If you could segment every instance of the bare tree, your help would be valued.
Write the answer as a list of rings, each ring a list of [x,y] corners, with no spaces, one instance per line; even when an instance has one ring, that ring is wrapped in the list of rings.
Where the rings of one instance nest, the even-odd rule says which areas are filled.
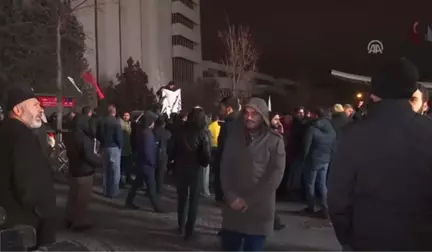
[[[63,106],[62,102],[63,96],[63,85],[64,77],[63,70],[62,47],[62,43],[63,39],[74,40],[67,32],[67,28],[75,24],[76,18],[75,13],[83,9],[88,8],[98,8],[95,4],[90,4],[88,0],[58,0],[56,9],[47,10],[52,13],[48,13],[51,17],[55,24],[56,28],[56,65],[57,73],[56,84],[58,92],[57,93],[58,106],[57,123],[57,128],[60,132],[62,130],[63,120]]]
[[[249,27],[241,25],[236,26],[228,23],[228,29],[217,32],[219,37],[223,43],[226,53],[223,63],[227,69],[229,75],[232,80],[232,91],[235,95],[238,84],[242,81],[247,81],[247,73],[256,71],[259,54],[254,43]]]

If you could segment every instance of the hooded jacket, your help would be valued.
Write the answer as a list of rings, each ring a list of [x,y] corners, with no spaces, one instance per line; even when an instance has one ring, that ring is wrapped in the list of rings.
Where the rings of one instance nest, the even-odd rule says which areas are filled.
[[[102,160],[99,156],[94,153],[94,140],[89,121],[91,119],[84,115],[77,115],[74,120],[71,126],[73,127],[71,136],[70,141],[67,141],[67,154],[69,161],[69,172],[72,177],[80,177],[89,176],[94,174],[96,169],[102,166]]]
[[[332,151],[336,137],[336,133],[333,128],[329,120],[325,118],[317,120],[311,124],[307,131],[305,135],[304,142],[304,160],[309,164],[313,166],[317,165],[326,164],[330,162]]]
[[[155,122],[158,117],[157,114],[150,111],[146,111],[142,117],[136,132],[136,165],[138,170],[152,169],[156,169],[157,155],[157,149],[155,136],[153,132],[149,127]]]
[[[228,130],[230,134],[227,138],[221,161],[221,181],[222,187],[227,203],[223,210],[223,221],[222,226],[224,230],[233,231],[250,235],[267,235],[271,233],[273,228],[275,205],[275,192],[282,179],[285,167],[285,155],[284,142],[282,136],[269,128],[268,113],[268,109],[264,100],[256,98],[252,98],[246,106],[253,108],[260,113],[263,118],[264,123],[260,134],[252,138],[248,135],[243,120],[237,120],[230,125]],[[235,211],[228,206],[238,197],[244,199],[248,207],[245,212]]]

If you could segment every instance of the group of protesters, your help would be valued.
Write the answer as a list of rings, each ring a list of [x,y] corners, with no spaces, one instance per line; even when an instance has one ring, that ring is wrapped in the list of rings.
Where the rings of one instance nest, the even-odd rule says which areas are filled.
[[[71,116],[71,133],[64,138],[69,160],[70,186],[64,224],[72,230],[80,232],[93,227],[87,214],[97,169],[102,170],[104,195],[108,198],[117,198],[122,187],[129,191],[124,203],[126,209],[136,210],[140,208],[134,201],[138,190],[145,190],[156,212],[163,213],[167,211],[159,199],[164,192],[165,174],[172,174],[177,188],[177,209],[178,231],[188,241],[196,239],[200,235],[194,230],[201,196],[209,197],[213,193],[222,210],[222,227],[219,233],[224,251],[262,251],[267,237],[275,230],[283,229],[276,210],[276,192],[284,198],[305,200],[307,213],[317,215],[333,225],[336,235],[344,250],[432,250],[430,239],[432,232],[432,192],[430,188],[432,157],[429,152],[432,147],[432,120],[426,115],[428,110],[428,91],[418,83],[419,75],[415,66],[404,57],[385,65],[372,79],[370,101],[356,108],[350,105],[335,104],[331,109],[317,108],[308,112],[303,108],[296,109],[293,115],[283,115],[270,110],[264,99],[252,98],[243,104],[234,96],[225,97],[220,103],[218,112],[210,117],[199,105],[184,113],[164,115],[155,111],[146,111],[132,120],[130,112],[124,112],[118,117],[115,105],[108,106],[105,117],[94,117],[93,110],[85,106],[81,113]],[[7,116],[0,127],[0,159],[3,163],[0,179],[0,205],[8,215],[0,224],[1,230],[24,224],[35,227],[39,246],[55,242],[55,214],[56,198],[48,156],[44,149],[43,109],[31,89],[25,85],[15,85],[8,90],[5,105]]]

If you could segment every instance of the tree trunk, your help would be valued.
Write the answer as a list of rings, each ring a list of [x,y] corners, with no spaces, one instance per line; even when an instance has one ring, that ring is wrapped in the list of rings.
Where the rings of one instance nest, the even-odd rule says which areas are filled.
[[[57,78],[56,82],[58,91],[57,96],[58,113],[57,116],[57,128],[59,135],[59,140],[62,141],[62,136],[63,114],[63,106],[62,102],[63,98],[62,79],[63,79],[62,74],[62,68],[61,47],[61,18],[60,13],[58,19],[57,24],[56,31],[57,47],[56,45],[57,66]]]

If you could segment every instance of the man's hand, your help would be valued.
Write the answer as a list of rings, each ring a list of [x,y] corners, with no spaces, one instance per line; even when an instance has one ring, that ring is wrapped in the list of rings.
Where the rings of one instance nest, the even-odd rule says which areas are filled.
[[[237,197],[235,201],[232,203],[230,205],[231,208],[237,211],[245,212],[247,209],[248,208],[246,202],[241,198]]]

